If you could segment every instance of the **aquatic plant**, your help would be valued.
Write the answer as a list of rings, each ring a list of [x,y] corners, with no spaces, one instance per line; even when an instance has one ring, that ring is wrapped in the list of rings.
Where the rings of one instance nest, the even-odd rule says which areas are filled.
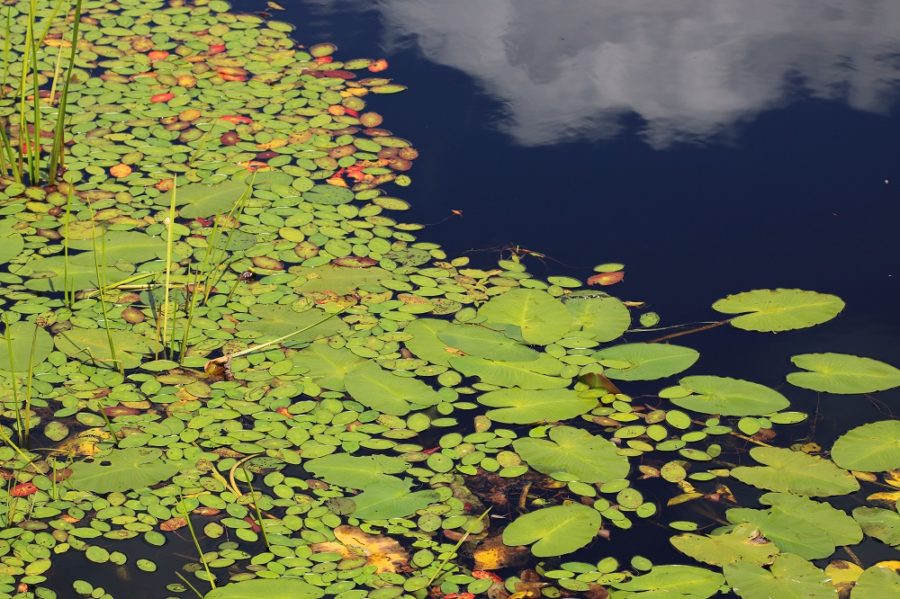
[[[798,353],[783,389],[703,372],[700,352],[683,344],[713,328],[779,334],[828,322],[846,309],[842,300],[828,293],[791,289],[750,290],[712,303],[721,321],[658,331],[660,315],[603,291],[622,281],[623,265],[606,263],[583,279],[529,274],[527,254],[514,252],[491,264],[473,264],[413,235],[425,227],[388,216],[410,208],[398,194],[418,153],[410,142],[391,133],[366,103],[405,88],[384,76],[384,60],[339,58],[332,44],[297,47],[283,22],[230,13],[222,0],[194,3],[124,0],[116,4],[85,1],[63,91],[71,105],[71,144],[56,185],[27,186],[10,171],[0,182],[0,296],[6,330],[0,353],[5,528],[0,538],[0,592],[27,596],[104,596],[96,581],[64,581],[56,566],[73,549],[91,563],[135,567],[135,585],[167,580],[169,593],[220,599],[254,596],[372,598],[580,596],[584,597],[697,599],[731,591],[744,598],[783,596],[878,598],[900,585],[894,562],[861,561],[853,547],[861,543],[899,545],[900,424],[888,418],[851,429],[827,449],[803,442],[805,414],[790,409],[797,393],[869,394],[900,387],[900,370],[876,359],[832,353]],[[8,4],[6,54],[46,87],[38,73],[58,72],[47,50],[67,27],[41,2]],[[667,540],[689,563],[663,566],[616,548],[628,538]],[[195,555],[173,574],[136,555],[138,544]],[[46,14],[46,34],[23,31],[18,16]],[[20,97],[2,96],[0,117],[20,114]],[[852,508],[827,498],[844,496],[858,503]]]

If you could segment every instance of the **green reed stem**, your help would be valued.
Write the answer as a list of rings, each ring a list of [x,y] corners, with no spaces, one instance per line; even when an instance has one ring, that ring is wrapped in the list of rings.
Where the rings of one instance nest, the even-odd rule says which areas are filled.
[[[215,578],[211,572],[204,553],[203,552],[191,521],[190,514],[185,511],[183,495],[181,501],[181,511],[182,515],[185,519],[201,563],[208,577],[208,581],[213,589],[216,589]]]
[[[450,553],[447,553],[445,557],[438,566],[437,570],[432,575],[425,586],[428,587],[440,576],[443,569],[452,558],[456,556],[461,545],[467,540],[471,533],[468,529],[467,529],[457,542]],[[492,508],[488,508],[479,516],[478,520],[479,522],[485,518],[490,512]]]
[[[68,190],[65,211],[64,236],[63,244],[64,248],[63,282],[64,302],[70,309],[74,303],[74,288],[70,291],[69,286],[70,282],[69,277],[69,226],[71,219],[71,206],[74,194],[74,186],[70,184]]]
[[[37,335],[39,327],[35,324],[29,356],[28,367],[26,379],[26,393],[24,411],[24,446],[28,447],[30,443],[31,413],[31,408],[33,392],[33,381],[36,347]]]
[[[250,492],[251,501],[255,511],[257,519],[257,523],[260,529],[262,537],[267,549],[271,550],[271,546],[269,542],[263,521],[261,511],[258,506],[255,493],[255,490],[252,484],[252,475],[247,472],[246,468],[242,468],[247,481]]]
[[[75,0],[75,10],[70,52],[65,77],[59,102],[57,108],[57,118],[54,129],[54,136],[49,167],[49,178],[50,182],[56,182],[58,173],[64,162],[64,131],[65,117],[68,99],[68,94],[75,63],[82,10],[82,0]]]
[[[23,439],[23,425],[19,395],[18,390],[18,379],[16,375],[16,368],[12,343],[11,330],[11,325],[7,315],[4,315],[4,322],[5,326],[4,335],[6,341],[9,365],[9,371],[11,379],[13,395],[16,432],[21,445]]]
[[[88,202],[92,226],[91,228],[92,234],[93,260],[99,293],[98,298],[101,306],[101,310],[111,359],[114,364],[124,377],[124,366],[118,359],[115,345],[111,331],[107,305],[104,295],[105,288],[98,257],[97,242],[97,225],[95,219],[95,214],[92,204]],[[105,234],[101,230],[102,242],[102,258],[105,266]]]
[[[174,229],[176,209],[177,179],[177,174],[173,180],[173,184],[171,198],[168,215],[165,220],[167,229],[166,252],[164,298],[163,306],[161,307],[162,313],[162,337],[161,342],[164,348],[168,348],[168,327],[170,304],[170,291],[172,264],[174,247]]]
[[[203,594],[190,582],[181,573],[176,571],[175,575],[183,581],[187,586],[190,590],[194,592],[199,599],[203,599]]]

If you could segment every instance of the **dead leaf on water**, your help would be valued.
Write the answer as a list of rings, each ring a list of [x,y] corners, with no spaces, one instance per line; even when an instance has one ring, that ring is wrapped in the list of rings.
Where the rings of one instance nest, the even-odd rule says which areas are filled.
[[[391,572],[396,573],[407,569],[409,556],[403,547],[395,540],[389,537],[369,535],[357,527],[343,525],[336,528],[334,532],[336,541],[312,544],[312,549],[317,552],[332,552],[340,554],[345,558],[349,558],[361,556],[366,558],[367,565],[375,566],[377,573]]]

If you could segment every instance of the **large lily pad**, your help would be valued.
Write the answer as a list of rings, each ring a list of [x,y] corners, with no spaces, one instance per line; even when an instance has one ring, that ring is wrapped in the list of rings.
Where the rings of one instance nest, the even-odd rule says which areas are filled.
[[[821,570],[797,555],[784,554],[777,557],[768,570],[751,563],[738,563],[726,565],[724,569],[725,578],[737,594],[743,599],[837,599],[838,595],[836,588],[830,584],[828,576]]]
[[[451,357],[455,355],[438,336],[439,332],[451,326],[448,321],[429,318],[419,318],[412,322],[406,327],[405,332],[412,337],[405,342],[408,349],[419,358],[440,365],[449,366]]]
[[[831,462],[822,458],[785,448],[767,447],[756,447],[750,450],[751,457],[766,466],[738,467],[731,470],[731,476],[750,485],[769,490],[808,496],[828,496],[848,494],[859,489],[859,483],[850,473],[837,467]]]
[[[532,545],[531,550],[536,557],[547,557],[563,555],[575,551],[588,544],[597,533],[602,521],[601,516],[595,509],[579,504],[566,504],[542,509],[522,515],[506,527],[503,532],[503,543],[510,546]]]
[[[420,380],[395,375],[372,362],[366,362],[349,372],[344,379],[347,390],[352,397],[364,405],[386,414],[397,416],[405,415],[413,409],[419,409],[439,404],[442,398],[435,390]]]
[[[339,294],[347,294],[362,288],[372,286],[385,279],[390,278],[390,272],[378,267],[364,268],[343,267],[329,264],[320,267],[298,269],[298,273],[304,275],[307,280],[299,290],[306,292],[316,292],[329,291]]]
[[[300,343],[307,343],[319,338],[331,336],[347,328],[339,315],[329,315],[318,309],[311,309],[299,312],[286,305],[274,304],[253,305],[249,313],[258,319],[243,321],[240,326],[240,330],[251,330],[262,334],[254,341],[265,342],[306,329],[284,341],[283,345],[289,346]]]
[[[346,389],[344,382],[345,375],[365,361],[348,350],[333,348],[323,343],[316,343],[290,356],[294,364],[303,369],[306,375],[322,388],[337,391],[342,391]]]
[[[521,438],[514,441],[513,446],[515,450],[529,466],[545,474],[566,473],[585,483],[594,483],[626,478],[629,470],[629,463],[627,458],[618,454],[616,446],[605,438],[591,434],[581,429],[567,426],[561,426],[550,429],[549,439]]]
[[[886,420],[867,424],[854,428],[837,439],[832,449],[831,456],[835,463],[844,468],[872,472],[888,471],[900,467],[900,420]]]
[[[670,539],[673,546],[683,553],[698,561],[718,566],[723,566],[731,563],[742,562],[757,565],[769,564],[779,552],[777,546],[763,538],[756,527],[748,524],[740,524],[730,531],[704,535],[689,533],[675,536]]]
[[[775,332],[805,328],[826,322],[835,317],[845,306],[844,302],[837,296],[799,289],[761,289],[730,295],[713,303],[713,309],[726,314],[741,314],[730,321],[733,327],[747,330],[765,332]]]
[[[451,357],[449,361],[452,367],[467,376],[478,376],[482,382],[503,387],[517,386],[527,389],[553,389],[567,387],[572,380],[551,375],[559,374],[563,365],[557,360],[545,354],[538,359],[530,361],[517,361],[513,362],[493,360],[474,356],[461,356]]]
[[[347,188],[331,185],[321,184],[315,186],[308,191],[302,194],[302,199],[316,204],[335,205],[344,204],[353,200],[353,192]]]
[[[785,493],[768,493],[759,498],[760,503],[771,506],[768,510],[759,510],[744,508],[733,508],[727,511],[727,520],[737,523],[746,522],[758,527],[765,537],[776,544],[781,551],[796,554],[806,559],[818,559],[830,556],[837,546],[857,544],[862,540],[862,530],[855,520],[843,511],[833,508],[829,504]]]
[[[882,599],[900,596],[900,575],[895,568],[891,569],[890,564],[880,565],[876,564],[863,572],[855,584],[849,599]]]
[[[19,321],[9,324],[7,335],[6,328],[0,336],[0,371],[25,372],[31,367],[41,364],[48,358],[53,348],[53,341],[48,331],[29,322]]]
[[[662,565],[653,567],[650,572],[633,578],[625,582],[610,582],[615,590],[612,595],[613,599],[704,599],[716,595],[725,581],[722,575],[704,568],[682,565]]]
[[[259,599],[263,597],[267,599],[319,599],[325,595],[323,590],[298,578],[290,577],[282,577],[278,578],[253,579],[225,585],[217,588],[204,595],[204,599]]]
[[[437,332],[438,338],[449,347],[456,349],[468,355],[508,362],[524,362],[536,360],[541,354],[530,347],[521,344],[499,332],[481,326],[453,324]]]
[[[362,489],[392,477],[388,475],[403,473],[410,465],[399,458],[387,456],[355,456],[339,453],[309,460],[304,465],[305,469],[328,483],[348,488]]]
[[[892,510],[870,507],[860,507],[853,510],[853,517],[859,524],[866,535],[879,540],[886,544],[896,547],[900,546],[900,513],[896,510]]]
[[[581,295],[577,292],[568,298],[565,304],[573,318],[573,328],[579,329],[598,342],[608,342],[621,337],[631,324],[631,316],[629,310],[622,301],[614,297],[606,295],[597,296],[593,294],[589,295]]]
[[[167,479],[186,467],[186,462],[167,459],[161,450],[153,448],[127,448],[119,450],[113,450],[107,454],[76,463],[71,466],[71,475],[65,483],[73,489],[98,493],[122,492],[151,486]]]
[[[160,349],[160,345],[156,341],[130,331],[114,329],[110,331],[113,348],[110,347],[106,329],[91,329],[74,327],[58,334],[54,338],[56,348],[72,358],[110,368],[121,368],[129,369],[138,367],[144,356]]]
[[[107,262],[104,269],[102,256],[93,252],[83,252],[69,256],[68,262],[64,256],[56,256],[33,259],[28,266],[32,274],[25,284],[30,290],[46,292],[62,292],[67,289],[72,290],[94,289],[98,287],[96,271],[98,264],[106,285],[120,282],[134,272],[134,265],[126,262]]]
[[[513,326],[527,343],[539,345],[546,345],[562,338],[570,329],[573,319],[570,313],[562,303],[544,291],[529,289],[514,289],[490,300],[480,308],[479,313],[489,325],[504,325]]]
[[[751,416],[766,415],[787,408],[791,404],[782,394],[761,384],[734,378],[713,376],[692,376],[679,379],[679,387],[667,389],[660,395],[671,398],[672,403],[682,408],[705,414],[715,414],[731,416]]]
[[[900,386],[900,370],[888,364],[873,359],[838,353],[821,353],[796,355],[791,358],[793,364],[809,372],[790,373],[787,377],[788,382],[796,386],[823,392],[841,394],[862,394],[885,390]]]
[[[166,254],[166,241],[161,237],[135,231],[108,231],[102,238],[82,240],[74,240],[69,243],[70,248],[82,250],[93,250],[95,242],[102,263],[109,265],[122,261],[132,264],[139,264],[150,260],[164,258]],[[109,283],[114,281],[105,281]]]
[[[248,193],[249,187],[247,182],[235,179],[230,179],[213,185],[197,184],[186,185],[175,190],[176,204],[180,206],[180,215],[186,218],[196,218],[207,217],[229,213],[241,197]],[[168,206],[171,201],[172,191],[158,199],[158,203]]]
[[[370,520],[406,517],[427,506],[440,500],[440,495],[435,491],[431,490],[411,491],[411,481],[394,477],[386,477],[375,484],[370,485],[361,493],[352,498],[355,508],[352,514],[357,518]]]
[[[654,343],[630,343],[604,348],[593,355],[604,367],[604,373],[609,379],[630,381],[635,380],[656,380],[677,374],[689,368],[699,359],[700,354],[695,349],[680,346]]]
[[[594,408],[598,403],[596,399],[579,396],[575,391],[564,389],[542,390],[530,390],[514,388],[488,392],[478,397],[480,403],[493,409],[487,411],[487,415],[492,421],[513,424],[526,424],[542,422],[556,422],[569,419],[587,412]]]

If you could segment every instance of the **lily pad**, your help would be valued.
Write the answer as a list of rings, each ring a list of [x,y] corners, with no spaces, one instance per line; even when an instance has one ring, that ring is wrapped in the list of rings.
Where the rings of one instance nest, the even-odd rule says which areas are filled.
[[[666,389],[661,395],[665,397],[671,397],[671,402],[679,407],[704,414],[714,414],[730,416],[753,416],[766,415],[787,408],[791,404],[782,394],[766,386],[745,380],[714,376],[691,376],[679,379],[679,388]]]
[[[896,547],[900,547],[900,513],[896,510],[892,510],[870,507],[860,507],[853,510],[853,517],[859,524],[865,534],[886,544]]]
[[[70,256],[67,262],[64,255],[33,259],[28,266],[32,273],[26,284],[28,289],[45,292],[59,292],[97,288],[97,265],[99,265],[106,285],[120,282],[135,271],[134,265],[126,262],[108,262],[104,269],[102,257],[92,252],[83,252]]]
[[[759,502],[772,507],[767,510],[759,510],[744,508],[731,508],[726,514],[729,521],[737,523],[745,522],[758,527],[765,537],[776,544],[782,552],[793,553],[807,559],[818,559],[830,556],[838,546],[858,544],[862,539],[862,530],[855,520],[843,511],[834,508],[828,504],[785,493],[767,493],[760,497]]]
[[[604,348],[592,356],[604,366],[604,375],[613,380],[656,380],[677,374],[689,368],[699,359],[700,354],[695,349],[674,345],[651,343],[631,343]],[[613,366],[606,366],[603,361],[611,361],[622,364]]]
[[[349,372],[344,379],[348,393],[355,399],[366,406],[386,414],[397,416],[405,415],[412,410],[436,405],[441,402],[441,396],[432,388],[418,379],[401,377],[393,374],[372,362],[366,362]]]
[[[530,467],[545,474],[566,473],[585,483],[595,483],[626,478],[630,468],[627,458],[618,454],[616,445],[604,438],[580,429],[567,426],[558,426],[550,429],[549,439],[527,438],[516,439],[513,444],[514,449]]]
[[[521,344],[498,332],[481,326],[453,324],[437,332],[439,339],[449,347],[454,348],[468,355],[508,362],[526,362],[536,360],[541,354],[530,347]]]
[[[512,325],[527,343],[539,345],[546,345],[562,338],[570,329],[573,319],[565,305],[544,291],[529,289],[514,289],[490,300],[480,308],[479,313],[489,325]]]
[[[737,595],[744,599],[838,599],[837,589],[829,583],[829,576],[809,562],[798,556],[790,554],[784,554],[777,557],[768,570],[751,563],[741,563],[729,564],[724,567],[725,578]]]
[[[346,454],[333,454],[310,460],[303,465],[305,469],[328,483],[348,488],[362,489],[391,478],[387,475],[402,473],[409,467],[408,463],[396,457],[382,456],[353,456]]]
[[[525,389],[551,389],[564,388],[569,386],[571,379],[550,375],[559,374],[562,369],[562,364],[555,359],[545,354],[538,359],[524,362],[520,361],[511,362],[489,359],[473,356],[463,356],[451,357],[449,361],[451,366],[466,376],[477,376],[482,382],[503,387],[518,386]]]
[[[756,447],[750,450],[751,457],[766,466],[741,466],[731,470],[731,476],[745,483],[761,488],[779,492],[785,492],[808,496],[831,496],[851,493],[859,489],[859,483],[850,473],[837,467],[831,462],[822,458],[785,448],[767,447]]]
[[[250,190],[247,182],[234,179],[230,179],[213,185],[193,184],[176,189],[176,204],[180,206],[180,216],[187,218],[202,218],[229,213],[237,202]],[[167,206],[171,203],[171,192],[160,198],[157,203]]]
[[[700,567],[681,565],[662,565],[653,567],[650,572],[633,578],[625,582],[612,581],[610,585],[616,590],[613,594],[614,599],[704,599],[717,595],[725,580],[721,574]]]
[[[844,468],[872,472],[888,471],[900,467],[900,420],[886,420],[862,425],[851,430],[838,438],[832,449],[831,456],[835,463]]]
[[[342,267],[329,264],[313,268],[298,269],[298,273],[303,275],[308,279],[300,290],[304,292],[314,292],[331,291],[338,294],[347,294],[364,287],[375,285],[379,282],[390,277],[390,272],[378,267],[366,268],[358,268]]]
[[[436,491],[431,490],[411,491],[411,481],[394,477],[387,477],[375,484],[371,485],[352,498],[355,508],[352,513],[357,518],[370,520],[406,517],[427,506],[438,501],[440,497]]]
[[[225,585],[212,590],[204,596],[204,599],[259,599],[263,596],[267,599],[319,599],[325,595],[323,590],[298,578],[288,577],[253,579]]]
[[[71,466],[71,475],[65,483],[73,489],[98,493],[122,492],[151,486],[167,479],[186,467],[186,462],[167,459],[161,450],[153,448],[129,448],[114,450],[107,454],[76,463]]]
[[[715,302],[713,307],[716,311],[727,314],[740,314],[729,322],[732,326],[746,330],[765,332],[775,332],[806,328],[829,321],[842,311],[845,305],[839,297],[833,295],[798,289],[759,289],[730,295]]]
[[[621,300],[608,295],[597,296],[596,294],[578,295],[585,292],[576,292],[566,299],[565,304],[573,318],[573,328],[579,329],[599,342],[608,342],[621,337],[631,324],[631,315],[629,310]]]
[[[579,504],[569,504],[541,509],[520,516],[504,529],[502,538],[504,544],[511,546],[532,545],[531,550],[536,557],[549,557],[563,555],[577,550],[588,544],[596,536],[602,521],[601,516],[595,509]]]
[[[894,567],[893,569],[888,565],[883,566],[876,564],[863,572],[855,584],[849,599],[882,599],[900,596],[900,575]]]
[[[730,531],[715,533],[708,535],[701,535],[690,533],[675,536],[670,539],[673,546],[681,552],[698,561],[718,566],[739,562],[757,565],[769,564],[779,552],[777,546],[763,538],[756,527],[748,524],[740,524]]]
[[[91,329],[74,327],[58,334],[54,338],[56,348],[72,358],[105,367],[131,369],[139,366],[144,356],[160,349],[160,343],[131,331],[112,329],[109,334],[112,339],[112,349],[105,329]]]
[[[150,260],[164,258],[166,254],[166,242],[162,237],[154,236],[135,231],[111,231],[104,234],[103,238],[98,238],[94,240],[74,240],[69,243],[70,248],[82,250],[93,250],[95,242],[102,263],[109,265],[124,261],[131,264],[139,264]],[[105,281],[110,283],[115,281]]]
[[[30,364],[32,368],[44,362],[49,356],[53,348],[53,339],[47,331],[30,322],[19,321],[10,324],[4,331],[0,336],[0,371],[27,372]]]
[[[512,424],[529,424],[541,422],[556,422],[576,417],[593,409],[598,403],[596,399],[579,396],[577,392],[565,389],[541,390],[532,390],[513,388],[488,392],[478,397],[478,402],[493,409],[487,412],[487,417],[496,422]]]
[[[262,334],[254,342],[266,342],[298,331],[305,330],[283,341],[283,345],[289,346],[299,343],[307,343],[319,338],[331,336],[347,328],[339,315],[330,315],[318,309],[311,309],[300,312],[294,310],[289,306],[277,304],[266,304],[252,306],[249,312],[258,319],[241,322],[240,330],[251,330]]]
[[[791,373],[787,375],[788,382],[796,386],[823,392],[841,394],[862,394],[885,390],[900,386],[900,370],[888,364],[873,359],[838,353],[821,353],[819,354],[805,354],[793,356],[791,360],[794,365],[810,372]]]
[[[306,201],[317,204],[334,205],[345,204],[353,200],[354,195],[352,191],[344,187],[323,184],[319,184],[302,194],[302,198]]]
[[[360,365],[365,361],[348,350],[333,348],[323,343],[316,343],[296,353],[291,356],[293,363],[304,370],[305,374],[321,387],[329,390],[342,391],[346,389],[344,382],[346,374]]]

